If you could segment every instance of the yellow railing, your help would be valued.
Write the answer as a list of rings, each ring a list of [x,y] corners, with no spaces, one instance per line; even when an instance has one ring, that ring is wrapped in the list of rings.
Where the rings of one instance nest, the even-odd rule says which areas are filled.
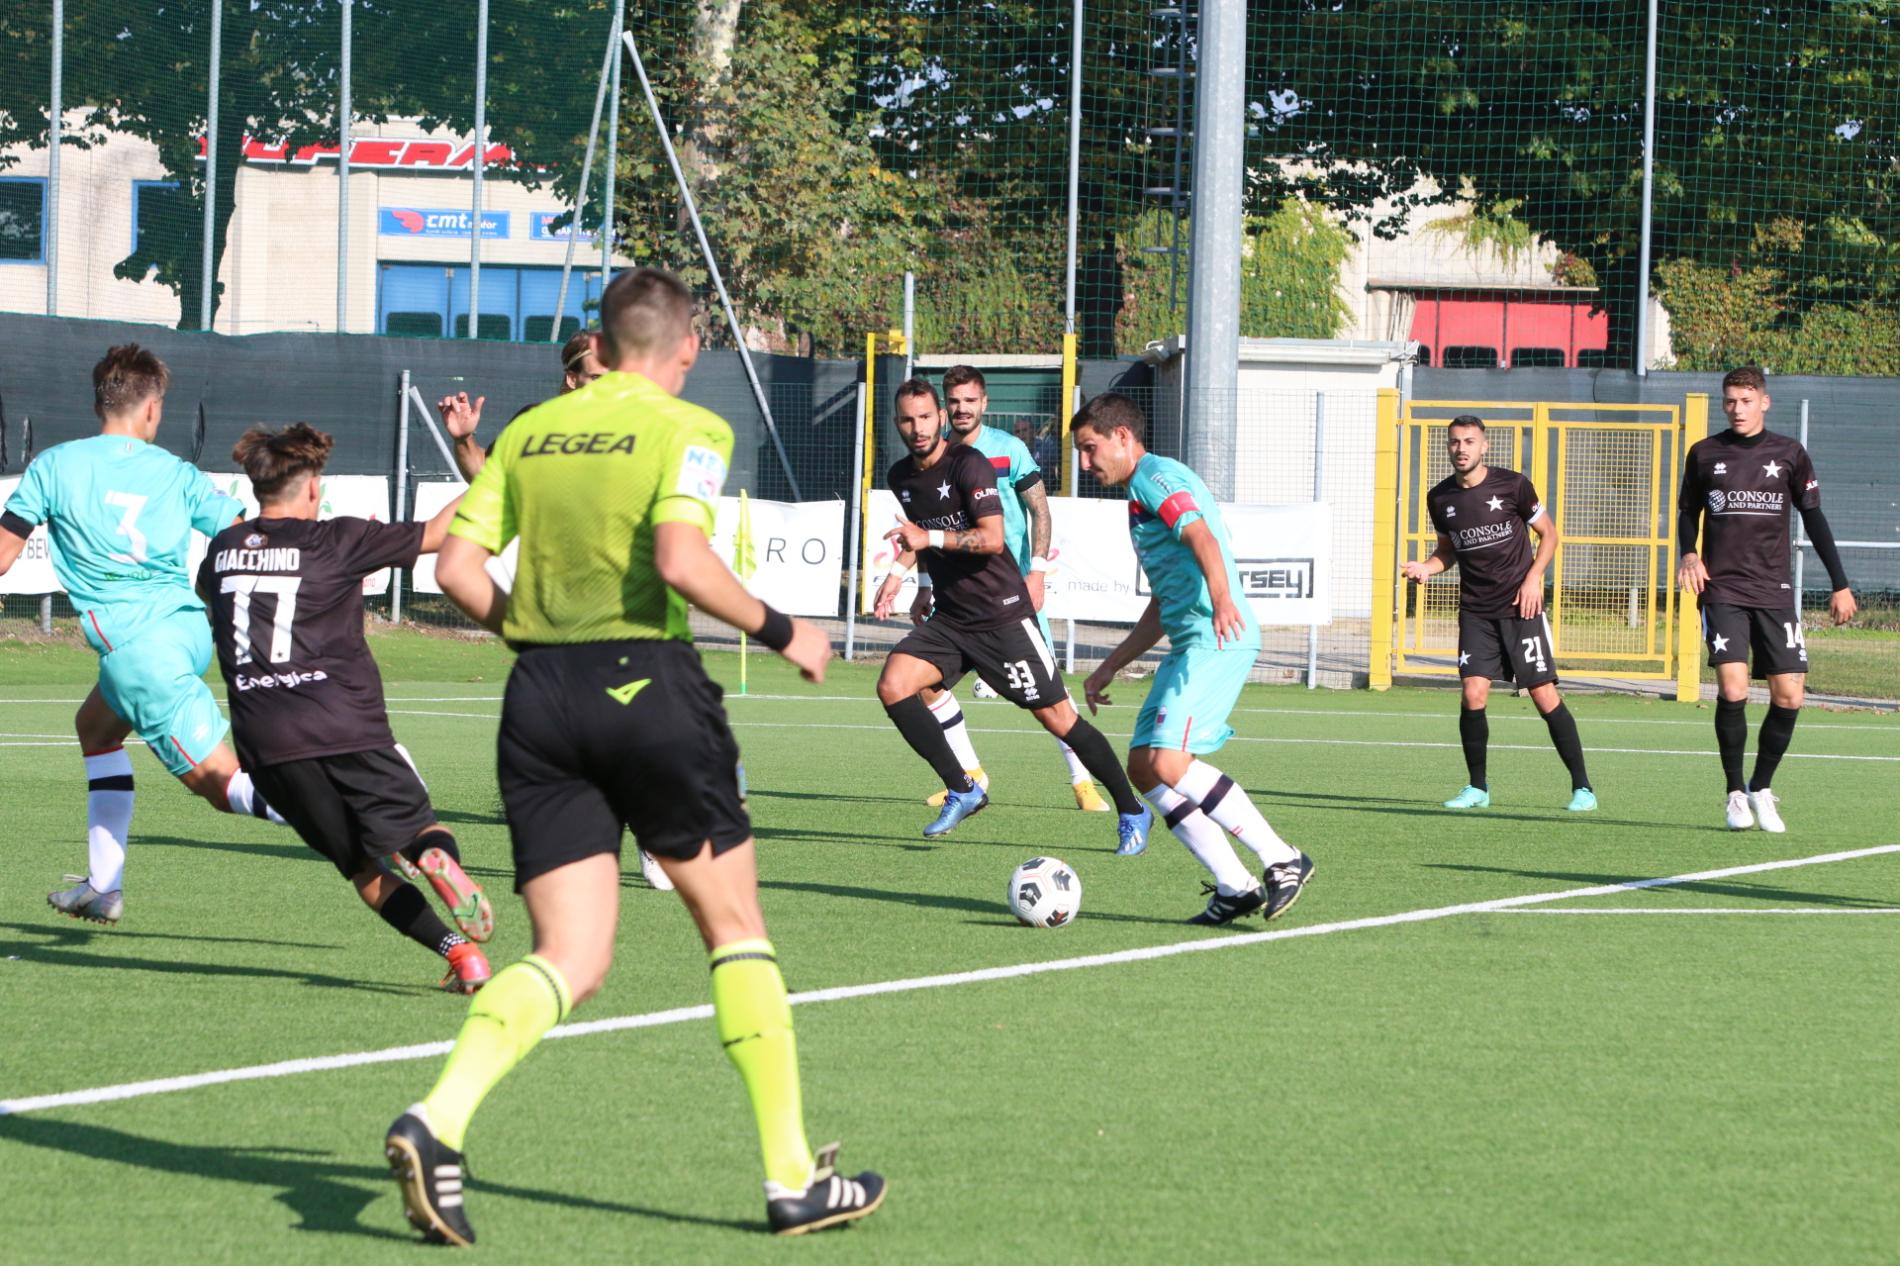
[[[1410,401],[1401,406],[1395,393],[1382,393],[1379,414],[1373,609],[1370,684],[1382,689],[1395,673],[1448,675],[1457,672],[1457,584],[1454,577],[1416,588],[1401,580],[1399,563],[1429,556],[1438,544],[1427,506],[1429,488],[1451,472],[1443,441],[1449,419],[1466,412],[1484,418],[1490,448],[1486,463],[1527,473],[1561,532],[1551,569],[1549,613],[1557,658],[1572,674],[1676,681],[1678,698],[1695,698],[1699,652],[1693,597],[1677,600],[1674,487],[1687,445],[1706,432],[1707,397],[1692,394],[1680,404],[1576,404],[1556,402]]]

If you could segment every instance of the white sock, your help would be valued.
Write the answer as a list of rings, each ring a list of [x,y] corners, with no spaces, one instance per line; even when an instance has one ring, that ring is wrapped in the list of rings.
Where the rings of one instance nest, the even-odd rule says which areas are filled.
[[[1143,794],[1175,836],[1212,874],[1221,894],[1231,896],[1251,891],[1260,884],[1242,862],[1228,841],[1226,834],[1194,806],[1193,802],[1164,783]]]
[[[122,889],[129,828],[134,806],[133,771],[128,754],[122,746],[84,756],[88,787],[87,807],[88,817],[89,882],[95,891],[103,893]]]
[[[1198,759],[1191,762],[1188,769],[1174,787],[1198,805],[1206,816],[1255,852],[1266,865],[1295,860],[1300,854],[1279,837],[1240,787],[1218,769]]]
[[[1072,785],[1084,782],[1093,782],[1092,776],[1075,751],[1063,739],[1057,738],[1056,742],[1067,764],[1069,772],[1069,779]]]
[[[975,751],[959,704],[951,693],[943,691],[935,703],[928,706],[942,727],[953,753],[961,766],[968,771],[980,768],[980,762]]]
[[[241,768],[234,772],[227,784],[225,792],[229,811],[236,815],[247,815],[264,818],[275,824],[287,825],[286,821],[256,790],[251,776]]]

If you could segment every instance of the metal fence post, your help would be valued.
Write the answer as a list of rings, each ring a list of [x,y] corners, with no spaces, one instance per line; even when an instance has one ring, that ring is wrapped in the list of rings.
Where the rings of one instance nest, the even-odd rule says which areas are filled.
[[[1316,503],[1324,501],[1325,429],[1325,392],[1315,393],[1313,499]],[[1316,688],[1319,632],[1319,624],[1311,623],[1308,628],[1307,686],[1310,690]]]
[[[489,18],[489,0],[478,0],[477,62],[475,75],[473,175],[468,338],[479,338],[479,305],[482,229],[482,196],[487,144],[485,102],[487,82],[487,53]]]
[[[1702,654],[1698,599],[1694,593],[1678,586],[1676,669],[1677,701],[1694,704],[1700,701],[1700,673]],[[1704,393],[1688,393],[1685,398],[1681,450],[1685,455],[1689,448],[1708,435],[1708,396]],[[1690,548],[1691,542],[1677,541],[1678,552]],[[1670,584],[1677,584],[1672,576]]]
[[[352,11],[354,0],[340,0],[340,17],[341,21],[339,95],[338,222],[336,328],[338,333],[346,332],[348,320],[349,232],[349,176],[351,157],[351,131]]]
[[[859,544],[861,533],[859,522],[862,516],[861,480],[855,474],[862,466],[866,421],[865,404],[866,400],[865,385],[861,381],[857,386],[857,425],[854,429],[853,477],[846,523],[846,548],[848,556],[848,575],[846,601],[846,622],[844,659],[849,662],[854,656],[858,594]]]
[[[407,518],[407,494],[409,419],[411,388],[411,374],[406,368],[400,375],[400,403],[395,472],[395,520],[401,522]],[[392,624],[401,624],[402,574],[400,569],[392,569],[390,620]]]
[[[1371,569],[1371,599],[1369,625],[1368,688],[1386,690],[1392,686],[1392,632],[1395,604],[1397,529],[1404,508],[1398,505],[1399,428],[1400,420],[1398,391],[1388,388],[1378,390],[1376,407],[1374,495],[1372,501],[1374,517]]]
[[[218,142],[223,0],[212,0],[208,78],[207,133],[205,180],[205,199],[202,224],[201,267],[200,329],[209,333],[212,321],[212,298],[216,283],[215,270],[214,233],[219,153]]]
[[[618,101],[621,89],[621,58],[616,54],[612,59],[609,94],[605,157],[601,203],[601,255],[600,288],[603,295],[612,273],[612,246],[614,235],[614,215],[617,155]],[[615,0],[612,43],[617,46],[624,24],[624,0]]]
[[[53,632],[53,617],[52,612],[53,602],[51,594],[41,595],[39,606],[39,621],[41,633],[49,635]]]
[[[1791,528],[1794,539],[1794,586],[1797,617],[1803,608],[1804,594],[1804,571],[1805,551],[1808,543],[1805,539],[1804,525],[1798,514],[1791,516]],[[1804,450],[1808,450],[1809,436],[1810,401],[1803,397],[1800,408],[1800,442]]]
[[[1645,58],[1644,129],[1642,151],[1641,205],[1636,323],[1635,332],[1634,371],[1639,378],[1646,377],[1648,370],[1648,319],[1652,229],[1658,23],[1658,0],[1649,0]]]
[[[46,278],[46,315],[58,315],[58,303],[60,158],[62,142],[63,87],[63,42],[64,8],[63,0],[52,0],[52,18],[48,150],[48,171],[46,191],[45,254]]]
[[[1234,498],[1243,192],[1246,121],[1246,0],[1202,0],[1197,55],[1190,235],[1190,270],[1185,385],[1187,407],[1184,457],[1218,500]]]

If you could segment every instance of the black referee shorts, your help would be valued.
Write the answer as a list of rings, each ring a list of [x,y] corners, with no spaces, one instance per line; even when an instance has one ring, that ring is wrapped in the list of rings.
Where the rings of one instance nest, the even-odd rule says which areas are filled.
[[[345,877],[355,877],[406,846],[437,821],[426,790],[412,766],[393,747],[317,757],[250,769],[255,786],[309,847],[330,860]]]
[[[600,853],[619,855],[623,828],[631,830],[639,846],[653,855],[690,860],[710,841],[716,855],[743,843],[753,835],[737,782],[738,749],[727,722],[720,687],[708,678],[691,643],[671,640],[523,647],[507,683],[498,742],[498,779],[512,841],[517,888],[541,874]]]

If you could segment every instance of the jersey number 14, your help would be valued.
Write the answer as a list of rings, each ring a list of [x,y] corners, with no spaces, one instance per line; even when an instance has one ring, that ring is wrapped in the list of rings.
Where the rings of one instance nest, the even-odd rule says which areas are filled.
[[[228,575],[221,580],[221,593],[234,595],[232,615],[233,625],[232,639],[236,663],[251,663],[253,649],[251,599],[256,592],[275,596],[275,604],[271,627],[269,659],[273,664],[289,661],[292,645],[292,629],[301,577],[241,575]]]

